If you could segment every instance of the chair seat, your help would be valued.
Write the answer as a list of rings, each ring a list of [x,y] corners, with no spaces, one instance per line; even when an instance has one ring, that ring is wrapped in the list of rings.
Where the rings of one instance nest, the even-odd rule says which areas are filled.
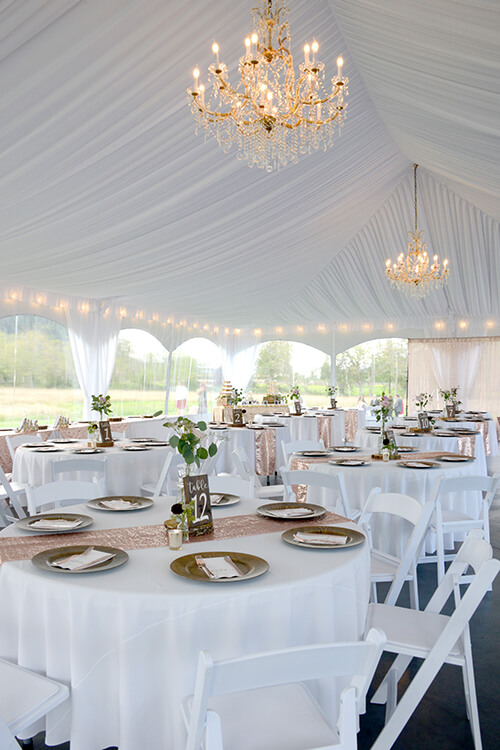
[[[330,746],[339,742],[338,734],[330,726],[319,708],[304,685],[294,683],[228,694],[210,699],[208,706],[221,717],[224,750],[303,750],[307,748]],[[190,714],[190,698],[189,700],[186,713]]]
[[[285,489],[283,485],[273,485],[265,486],[256,487],[255,493],[258,498],[283,498]]]
[[[372,582],[387,582],[392,581],[396,574],[399,566],[399,560],[395,561],[386,558],[382,558],[377,555],[372,553],[371,556],[371,565],[370,574]],[[413,576],[409,573],[404,580],[409,581],[413,580]]]
[[[10,482],[10,485],[12,489],[15,494],[21,494],[25,493],[25,487],[23,484],[16,482]],[[7,493],[5,489],[1,486],[0,487],[0,497],[7,497]]]
[[[1,707],[2,717],[9,728],[14,735],[31,724],[46,713],[48,709],[57,705],[69,695],[66,687],[41,676],[0,659],[0,685],[5,686],[1,694]]]
[[[395,653],[411,654],[418,657],[425,658],[432,648],[450,619],[447,616],[431,612],[373,603],[369,605],[366,629],[379,628],[385,632],[387,640],[384,650]],[[446,661],[453,663],[462,663],[463,650],[461,639],[455,645]]]

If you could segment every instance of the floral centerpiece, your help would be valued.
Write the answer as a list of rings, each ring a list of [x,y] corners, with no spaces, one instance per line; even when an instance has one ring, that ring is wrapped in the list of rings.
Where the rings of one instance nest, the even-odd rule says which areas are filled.
[[[103,396],[105,395],[100,394],[98,395],[91,395],[91,410],[99,413],[99,420],[102,421],[104,415],[110,415],[112,412],[111,403],[111,399],[109,395]]]
[[[457,404],[461,404],[461,400],[460,402],[457,397],[459,386],[455,386],[457,387],[452,387],[448,389],[440,389],[440,394],[446,403],[451,402],[456,402]]]
[[[335,397],[338,391],[337,387],[333,385],[328,385],[325,389],[326,392],[330,398],[331,407],[336,408],[337,403]]]
[[[171,506],[171,519],[177,527],[183,530],[184,539],[187,540],[189,533],[189,528],[195,518],[195,509],[193,500],[186,504],[185,500],[183,478],[191,473],[191,469],[194,464],[199,468],[203,460],[216,455],[217,451],[217,445],[211,442],[206,448],[201,444],[207,430],[207,424],[203,421],[195,422],[185,417],[180,417],[173,422],[167,422],[163,425],[173,429],[175,434],[170,437],[169,443],[183,458],[185,466],[179,468],[179,481],[177,485],[177,502]]]
[[[393,401],[390,396],[386,396],[383,391],[378,405],[374,407],[375,418],[377,422],[381,422],[381,426],[380,441],[384,447],[388,445],[389,441],[386,435],[385,430],[386,422],[391,415],[393,410]]]
[[[294,386],[290,389],[289,393],[289,397],[292,401],[295,400],[300,400],[301,398],[300,390],[299,386]]]
[[[415,403],[419,411],[423,411],[429,403],[433,395],[426,393],[422,392],[414,397]]]
[[[227,405],[237,406],[238,404],[243,402],[243,389],[233,388],[232,392],[227,396]]]

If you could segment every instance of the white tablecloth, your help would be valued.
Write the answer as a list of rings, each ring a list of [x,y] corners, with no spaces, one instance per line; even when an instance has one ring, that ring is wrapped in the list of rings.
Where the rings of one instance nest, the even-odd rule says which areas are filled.
[[[468,429],[477,429],[481,431],[481,439],[484,444],[485,450],[485,455],[497,456],[499,452],[498,440],[495,420],[491,419],[489,415],[485,413],[483,417],[485,421],[476,421],[472,418],[467,420],[451,422],[441,419],[436,414],[430,413],[430,416],[435,419],[436,425],[439,429],[461,428]],[[417,426],[417,420],[406,419],[398,420],[394,423],[413,426]]]
[[[424,433],[414,436],[404,435],[398,430],[394,430],[395,441],[398,446],[407,446],[414,447],[423,452],[429,451],[458,452],[458,437],[442,437],[429,433]],[[476,434],[474,444],[474,454],[476,458],[474,465],[476,474],[487,475],[487,469],[484,445],[481,434]],[[356,444],[365,449],[375,450],[378,446],[379,434],[364,429],[357,432]]]
[[[109,495],[127,494],[132,495],[140,495],[140,488],[143,483],[156,481],[160,473],[168,451],[172,451],[171,447],[156,447],[149,450],[133,452],[126,451],[116,445],[112,448],[105,448],[102,453],[89,455],[93,458],[102,458],[106,460],[108,476],[107,482]],[[74,450],[77,445],[72,443],[70,447],[59,446],[62,450],[52,453],[44,453],[31,449],[19,447],[16,451],[13,470],[13,480],[34,486],[39,486],[52,481],[51,470],[52,461],[68,458],[75,458]],[[75,476],[68,475],[68,478],[78,478]],[[86,456],[80,456],[83,460]]]
[[[71,689],[71,705],[60,706],[47,719],[47,743],[56,744],[71,740],[71,750],[97,750],[116,745],[122,750],[140,750],[153,747],[182,750],[186,741],[180,710],[182,697],[192,692],[199,650],[208,648],[217,660],[259,651],[311,643],[356,639],[363,631],[369,594],[369,551],[367,545],[333,551],[302,549],[284,543],[279,532],[222,542],[199,542],[183,546],[181,553],[162,548],[130,551],[129,563],[118,569],[83,575],[65,575],[43,572],[27,561],[4,563],[0,569],[0,655],[67,683]],[[213,549],[251,553],[266,558],[271,568],[263,577],[239,583],[201,583],[175,577],[168,565],[178,555]],[[168,502],[143,511],[123,514],[84,509],[95,518],[95,529],[161,522],[167,515]],[[325,708],[332,701],[332,686],[322,685],[318,695]],[[233,507],[243,514],[252,512],[257,501],[247,500]],[[64,543],[77,543],[77,533],[65,538]],[[214,510],[214,514],[227,514],[230,508]],[[15,528],[2,533],[20,534]]]
[[[349,501],[353,509],[362,509],[372,488],[379,487],[385,492],[397,492],[412,496],[423,504],[431,499],[434,488],[440,477],[452,477],[478,475],[477,460],[466,463],[449,464],[441,463],[439,468],[425,469],[413,469],[401,467],[396,461],[385,462],[378,460],[360,467],[351,467],[320,463],[310,464],[310,470],[334,474],[342,473],[344,478]],[[443,496],[442,505],[444,509],[454,509],[474,517],[478,514],[481,502],[480,493],[472,492],[460,492]],[[400,532],[404,525],[392,521],[382,526],[374,525],[375,539],[383,528],[384,538],[378,537],[382,548],[394,554],[400,554],[406,534]],[[324,505],[333,505],[332,500],[327,491],[316,487],[309,487],[306,499],[311,502],[319,502]],[[357,457],[363,456],[369,460],[370,453],[365,451],[352,454],[337,454],[340,459],[349,455]],[[434,539],[429,534],[426,544],[426,552],[433,552],[435,548]],[[452,539],[449,535],[444,538],[448,549],[452,546]],[[411,454],[407,454],[403,460],[411,460]]]

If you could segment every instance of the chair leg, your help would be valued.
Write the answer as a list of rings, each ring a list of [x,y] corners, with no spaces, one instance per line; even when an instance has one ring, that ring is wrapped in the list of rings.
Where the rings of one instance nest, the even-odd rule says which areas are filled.
[[[410,590],[410,602],[411,608],[416,609],[414,610],[419,610],[419,599],[418,582],[416,568],[413,571],[413,579],[409,582]]]
[[[398,681],[396,668],[391,667],[386,675],[387,683],[387,697],[385,717],[385,723],[387,723],[393,714],[397,705],[397,687]]]
[[[392,671],[395,677],[396,686],[412,660],[412,656],[400,654],[395,659],[390,669],[383,679],[377,690],[371,699],[371,703],[380,704],[385,704],[388,700],[388,685],[390,677],[389,676]]]
[[[377,594],[377,586],[375,582],[372,582],[371,587],[372,592],[371,595],[370,601],[374,603],[378,603]]]
[[[444,577],[445,573],[444,541],[442,528],[438,528],[436,531],[437,559],[437,584],[439,585]]]
[[[467,712],[471,727],[475,750],[482,750],[482,745],[477,700],[470,638],[468,633],[464,635],[464,649],[465,663],[463,669],[464,687]]]

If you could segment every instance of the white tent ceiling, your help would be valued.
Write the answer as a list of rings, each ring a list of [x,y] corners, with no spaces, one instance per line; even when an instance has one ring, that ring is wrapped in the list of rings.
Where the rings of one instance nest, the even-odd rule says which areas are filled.
[[[498,2],[487,0],[289,0],[293,53],[300,59],[303,42],[315,35],[328,73],[334,75],[337,54],[343,55],[350,88],[346,121],[333,149],[303,157],[300,162],[271,175],[248,167],[196,133],[185,95],[195,63],[204,72],[211,61],[211,42],[216,38],[233,77],[250,21],[251,0],[178,0],[26,0],[19,2],[0,1],[0,235],[1,283],[80,297],[106,300],[155,313],[241,327],[340,321],[404,319],[408,326],[421,325],[441,314],[500,321],[500,219]],[[384,277],[384,261],[404,250],[412,223],[411,163],[419,162],[419,215],[430,250],[450,259],[451,275],[448,287],[424,301],[409,301],[391,288]]]

